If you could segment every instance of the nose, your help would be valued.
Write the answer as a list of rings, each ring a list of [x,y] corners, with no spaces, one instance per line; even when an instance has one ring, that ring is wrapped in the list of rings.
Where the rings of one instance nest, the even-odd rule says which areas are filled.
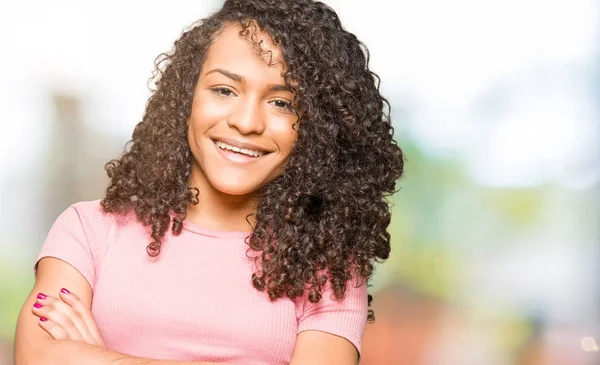
[[[240,133],[245,135],[250,134],[262,134],[265,128],[264,117],[262,111],[262,107],[259,101],[249,97],[247,98],[240,98],[235,108],[229,117],[227,122],[229,127],[237,129]]]

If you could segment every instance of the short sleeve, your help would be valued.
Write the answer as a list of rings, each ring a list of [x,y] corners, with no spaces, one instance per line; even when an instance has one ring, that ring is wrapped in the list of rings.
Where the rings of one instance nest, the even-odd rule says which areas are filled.
[[[76,207],[73,205],[63,212],[56,220],[51,228],[39,253],[34,268],[36,272],[38,261],[45,257],[52,257],[57,258],[71,265],[83,275],[93,289],[95,281],[95,271],[94,256],[90,247],[81,217]]]
[[[298,321],[298,333],[308,330],[315,330],[330,333],[345,338],[355,346],[360,356],[362,339],[367,321],[368,311],[368,302],[367,287],[366,282],[358,287],[353,279],[347,283],[344,299],[339,300],[335,300],[332,289],[328,284],[326,290],[323,291],[321,300],[317,303],[313,303],[309,302],[306,295],[304,297],[304,311]]]

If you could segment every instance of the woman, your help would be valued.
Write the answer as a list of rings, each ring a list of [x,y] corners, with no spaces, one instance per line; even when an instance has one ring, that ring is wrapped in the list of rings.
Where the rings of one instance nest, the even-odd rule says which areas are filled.
[[[383,109],[387,101],[379,94],[375,76],[368,68],[368,55],[354,35],[344,30],[335,12],[322,3],[310,1],[228,0],[220,11],[183,33],[171,52],[157,61],[156,90],[149,99],[143,121],[136,126],[131,143],[121,158],[106,165],[111,180],[104,200],[74,204],[57,219],[39,253],[35,285],[19,317],[16,342],[16,364],[197,364],[224,363],[257,364],[356,364],[360,355],[360,342],[368,316],[366,287],[375,261],[388,258],[390,212],[384,196],[392,194],[403,169],[402,152],[393,139],[393,128]]]

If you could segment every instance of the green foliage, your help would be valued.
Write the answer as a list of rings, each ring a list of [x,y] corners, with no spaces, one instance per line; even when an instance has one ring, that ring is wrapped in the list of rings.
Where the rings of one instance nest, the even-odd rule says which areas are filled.
[[[16,267],[10,262],[0,262],[0,339],[4,339],[10,343],[12,342],[14,335],[18,314],[23,304],[33,285],[34,278],[32,268]]]

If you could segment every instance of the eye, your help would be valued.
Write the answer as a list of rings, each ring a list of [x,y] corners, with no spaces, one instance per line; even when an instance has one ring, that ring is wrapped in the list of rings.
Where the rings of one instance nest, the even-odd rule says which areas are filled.
[[[212,88],[211,87],[212,92],[220,96],[226,97],[233,96],[235,95],[233,91],[229,88],[224,86],[220,86]]]
[[[287,110],[288,111],[293,111],[293,108],[290,102],[284,100],[278,99],[271,101],[271,104],[278,108]]]

